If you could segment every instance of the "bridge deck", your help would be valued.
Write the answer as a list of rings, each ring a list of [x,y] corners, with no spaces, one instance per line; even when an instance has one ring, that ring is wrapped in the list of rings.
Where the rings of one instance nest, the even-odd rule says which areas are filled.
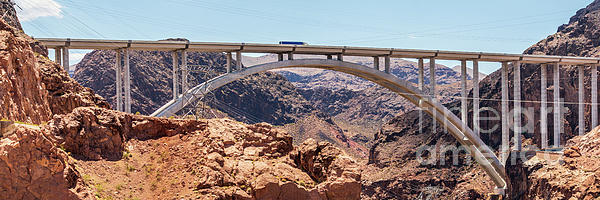
[[[534,55],[518,54],[495,53],[430,50],[358,47],[338,46],[300,45],[265,44],[247,43],[223,43],[201,42],[171,41],[154,41],[120,40],[80,39],[58,38],[37,38],[42,44],[49,48],[56,48],[67,47],[70,49],[114,49],[127,48],[135,50],[156,50],[167,51],[182,50],[206,52],[231,52],[266,53],[287,53],[321,55],[331,55],[364,56],[370,57],[381,56],[387,56],[401,58],[434,58],[444,60],[474,60],[494,62],[504,62],[519,61],[523,63],[541,64],[546,63],[558,63],[562,65],[595,65],[600,64],[600,58],[559,56]]]

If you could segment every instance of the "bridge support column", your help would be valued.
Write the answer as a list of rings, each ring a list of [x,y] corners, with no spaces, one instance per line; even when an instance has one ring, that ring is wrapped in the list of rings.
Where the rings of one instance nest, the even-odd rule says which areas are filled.
[[[520,61],[513,62],[514,69],[513,72],[513,79],[514,81],[513,86],[514,92],[513,96],[514,100],[513,118],[514,134],[514,143],[513,141],[514,146],[513,150],[517,151],[521,151],[522,146],[521,143],[521,133],[522,135],[521,124],[522,111],[521,104],[521,65]]]
[[[333,60],[332,55],[327,55],[327,59],[330,60],[332,60],[332,58]]]
[[[375,56],[374,58],[373,56],[374,62],[374,68],[378,70],[380,70],[379,57]]]
[[[467,82],[467,61],[462,59],[461,64],[461,119],[464,123],[466,125],[468,121],[468,107],[468,103]]]
[[[384,68],[386,74],[387,72],[389,75],[390,71],[390,58],[389,56],[385,56],[384,63],[385,67],[384,65],[385,69]]]
[[[541,143],[541,148],[544,149],[548,148],[548,123],[547,119],[548,115],[547,106],[547,66],[546,64],[542,64],[540,65],[541,77],[541,100],[540,121]]]
[[[60,48],[56,48],[54,49],[55,55],[55,61],[54,59],[55,63],[56,63],[60,65],[62,65],[62,49]]]
[[[242,61],[242,55],[241,51],[237,51],[236,54],[236,62],[238,70],[242,70],[243,66]]]
[[[578,119],[579,135],[584,135],[586,130],[584,115],[584,106],[585,101],[584,96],[585,92],[584,83],[584,67],[586,66],[577,66],[578,68],[578,102],[579,100],[578,109]]]
[[[122,93],[122,72],[121,57],[122,57],[121,53],[121,49],[117,49],[116,52],[115,72],[116,78],[116,104],[117,106],[116,110],[119,111],[123,111],[122,100],[123,102]]]
[[[555,148],[561,147],[560,146],[560,135],[562,124],[561,116],[560,91],[560,74],[559,69],[560,71],[560,65],[556,62],[553,67],[553,87],[554,107],[553,111],[554,117],[553,123],[554,127],[553,133],[554,131],[553,139],[554,143],[553,143]]]
[[[182,74],[182,93],[186,92],[189,89],[188,80],[189,71],[187,61],[187,52],[186,50],[182,50],[181,54],[182,54],[181,62]]]
[[[423,58],[419,58],[418,61],[418,89],[421,91],[425,90],[424,89],[424,63]],[[423,117],[424,117],[422,108],[420,108],[419,111],[419,132],[422,133],[423,129]],[[422,99],[419,101],[423,101]]]
[[[294,59],[293,56],[294,55],[293,52],[289,52],[288,55],[288,60],[293,60]]]
[[[173,98],[176,99],[178,98],[179,94],[179,86],[178,88],[179,78],[178,74],[179,68],[178,53],[177,51],[173,51],[172,54],[172,68],[173,72],[172,76],[173,82]]]
[[[232,67],[232,54],[231,52],[227,52],[226,55],[227,60],[226,63],[227,61],[226,65],[226,69],[227,73],[230,73],[232,70],[231,71]],[[282,56],[281,53],[280,55]]]
[[[595,128],[598,124],[598,69],[597,71],[598,66],[596,65],[592,65],[591,68],[591,99],[592,102],[591,107],[592,119],[591,124],[591,128]]]
[[[124,63],[124,73],[125,77],[124,81],[125,87],[124,86],[125,92],[125,112],[130,113],[131,113],[131,83],[130,70],[129,53],[129,49],[125,48],[127,49],[123,49]]]
[[[339,61],[343,61],[343,54],[339,54],[338,53],[337,58]]]
[[[278,61],[283,61],[284,59],[284,57],[282,53],[278,53]]]
[[[501,87],[502,99],[501,104],[502,126],[502,130],[501,153],[501,160],[506,166],[506,161],[508,157],[509,149],[509,134],[508,119],[509,121],[508,114],[509,110],[508,105],[508,63],[506,62],[502,62],[501,77]]]
[[[479,117],[479,105],[480,101],[479,96],[479,73],[478,60],[473,60],[473,74],[472,78],[473,90],[473,130],[475,134],[475,135],[480,136]]]
[[[436,76],[435,62],[435,58],[431,57],[430,60],[429,66],[430,74],[429,79],[430,77],[430,90],[431,100],[435,102],[437,102],[436,93]],[[436,118],[437,113],[434,109],[433,116],[433,122],[432,131],[435,135],[435,132],[437,128],[437,121],[435,120]]]
[[[69,61],[69,48],[67,47],[63,47],[62,50],[62,54],[63,56],[62,61],[62,65],[65,70],[67,73],[68,75],[69,73],[69,67],[70,69],[69,64],[70,66]]]

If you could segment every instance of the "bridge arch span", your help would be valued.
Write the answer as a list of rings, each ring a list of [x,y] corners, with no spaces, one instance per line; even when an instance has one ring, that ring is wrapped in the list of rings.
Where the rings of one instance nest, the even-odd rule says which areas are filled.
[[[191,102],[195,101],[198,97],[227,84],[245,77],[258,73],[276,69],[291,68],[312,68],[332,70],[349,74],[360,77],[373,82],[395,92],[423,110],[443,125],[459,143],[467,148],[475,159],[494,182],[498,189],[505,189],[507,184],[504,167],[491,149],[464,123],[444,106],[430,97],[426,91],[422,91],[413,86],[410,82],[400,79],[395,76],[376,69],[353,63],[336,60],[322,59],[299,59],[297,60],[288,60],[256,65],[237,71],[221,75],[196,86],[182,94],[176,99],[172,100],[154,112],[151,116],[162,117],[172,116]]]

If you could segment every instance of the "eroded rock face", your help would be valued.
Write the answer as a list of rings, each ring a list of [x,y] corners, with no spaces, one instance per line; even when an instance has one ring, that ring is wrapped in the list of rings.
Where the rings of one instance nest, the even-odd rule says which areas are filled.
[[[296,165],[304,171],[315,181],[319,183],[318,188],[326,194],[329,199],[358,199],[361,192],[361,184],[356,180],[360,181],[361,177],[359,165],[355,163],[352,159],[339,149],[335,147],[330,143],[326,142],[318,142],[313,139],[308,139],[293,152],[289,155]]]
[[[73,110],[73,112],[66,115],[55,115],[53,120],[45,128],[48,134],[52,134],[50,138],[58,145],[75,154],[82,156],[86,159],[90,159],[94,160],[105,159],[113,160],[120,159],[125,148],[124,143],[128,140],[133,138],[143,140],[188,133],[196,131],[201,131],[206,128],[206,123],[201,121],[179,120],[170,120],[163,118],[154,118],[137,115],[132,115],[120,112],[115,112],[110,110],[92,107],[81,107]]]
[[[41,73],[42,82],[45,88],[48,92],[48,102],[53,115],[70,113],[74,108],[92,106],[103,108],[110,108],[110,105],[100,96],[94,93],[90,88],[84,87],[77,83],[74,79],[70,78],[68,74],[63,67],[57,64],[45,57],[38,55],[37,57],[37,67]]]
[[[0,24],[0,108],[0,118],[10,119],[12,120],[33,123],[39,123],[49,120],[51,115],[51,110],[49,109],[48,96],[47,92],[44,90],[40,74],[36,67],[36,57],[30,47],[30,38],[10,26],[2,21]]]
[[[24,125],[16,125],[16,129],[11,133],[4,136],[0,141],[0,199],[94,199],[81,180],[79,174],[72,162],[70,162],[66,153],[58,148],[48,139],[44,136],[43,131],[39,127]]]
[[[55,146],[63,148],[75,158],[82,174],[98,177],[94,180],[88,180],[86,184],[94,186],[101,197],[128,198],[125,194],[146,198],[170,199],[175,198],[225,199],[359,199],[361,190],[359,166],[349,156],[329,143],[318,143],[312,139],[295,149],[291,137],[284,131],[265,123],[249,125],[227,119],[197,120],[180,120],[140,116],[94,107],[80,107],[65,115],[56,115],[52,121],[41,129]],[[109,192],[105,189],[99,190],[98,185],[119,185],[124,181],[136,181],[139,188],[126,192],[121,189]],[[122,165],[129,166],[123,175]]]
[[[525,160],[518,159],[517,165],[507,167],[507,172],[511,182],[511,189],[509,195],[509,199],[597,199],[600,195],[600,165],[597,158],[600,157],[600,128],[597,128],[583,136],[576,137],[568,141],[563,155],[546,153],[539,153]]]
[[[0,22],[0,108],[0,118],[38,124],[50,120],[53,114],[63,114],[71,112],[74,108],[82,106],[96,106],[109,109],[109,105],[103,99],[88,88],[84,88],[71,79],[63,69],[58,65],[49,60],[42,54],[34,53],[34,50],[43,51],[43,47],[36,46],[34,40],[20,31],[10,26],[4,22]],[[37,48],[32,50],[32,46]]]
[[[2,20],[6,22],[9,25],[17,29],[18,30],[22,30],[22,28],[17,16],[17,13],[11,2],[1,2],[0,5],[0,10],[2,10],[3,11]]]

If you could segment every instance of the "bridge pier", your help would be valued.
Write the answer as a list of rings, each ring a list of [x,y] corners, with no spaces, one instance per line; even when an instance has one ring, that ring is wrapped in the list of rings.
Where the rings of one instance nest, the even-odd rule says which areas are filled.
[[[288,55],[288,60],[293,60],[294,59],[293,56],[294,55],[293,52],[289,52]]]
[[[124,73],[125,77],[124,81],[125,87],[124,86],[125,92],[125,112],[130,113],[131,113],[131,75],[130,70],[129,53],[129,49],[125,48],[124,50],[123,48],[124,64],[124,68],[125,72]]]
[[[189,88],[188,81],[189,72],[187,60],[188,55],[186,50],[182,50],[181,52],[182,56],[181,60],[182,76],[182,92],[186,92]]]
[[[236,60],[237,68],[238,70],[242,70],[243,67],[242,62],[242,55],[241,51],[237,51],[236,54]]]
[[[384,68],[386,74],[387,72],[389,75],[390,71],[390,56],[385,56],[384,63],[385,67],[384,65],[385,69]]]
[[[461,120],[466,123],[464,123],[465,127],[468,121],[468,107],[468,103],[467,82],[467,61],[465,60],[461,60]]]
[[[282,53],[278,53],[278,61],[283,61],[284,59],[284,57]]]
[[[473,86],[473,132],[474,130],[475,135],[480,136],[479,117],[479,101],[480,103],[479,94],[479,73],[478,60],[473,60],[473,74],[472,78]]]
[[[513,150],[517,151],[521,151],[522,145],[521,136],[522,132],[521,125],[522,110],[521,103],[521,65],[520,61],[514,61],[513,64],[513,79],[514,81],[513,86],[514,92],[513,96],[514,102],[513,117],[514,117],[513,121],[514,133],[514,143],[513,141],[514,146]]]
[[[378,70],[380,70],[380,67],[379,58],[380,57],[376,56],[374,58],[373,56],[374,64],[374,68]]]
[[[56,48],[54,49],[55,53],[55,63],[56,63],[62,66],[62,48]]]
[[[421,91],[425,90],[424,89],[424,63],[423,58],[419,58],[418,61],[418,89]],[[419,132],[422,133],[423,127],[423,117],[424,117],[422,108],[420,108],[419,111]],[[422,99],[419,101],[423,101]]]
[[[560,95],[560,71],[559,73],[560,68],[558,67],[560,67],[559,63],[555,63],[553,67],[553,97],[554,99],[553,103],[554,107],[553,112],[554,116],[553,125],[553,133],[554,131],[553,138],[553,143],[555,148],[559,148],[560,146],[560,134],[562,122],[561,117]]]
[[[343,54],[338,54],[337,56],[337,60],[342,61],[343,61]]]
[[[226,55],[226,60],[227,58],[226,65],[226,69],[227,73],[231,73],[232,69],[232,54],[231,52],[227,52]],[[280,58],[281,60],[282,58],[283,54],[279,54]]]
[[[548,116],[547,107],[547,64],[542,64],[540,65],[541,77],[541,100],[540,121],[541,143],[541,148],[544,149],[548,148],[548,127],[547,114]]]
[[[578,66],[578,102],[579,100],[578,109],[578,123],[579,135],[584,135],[586,129],[584,115],[584,102],[585,104],[584,96],[585,92],[584,83],[584,67],[586,66]]]
[[[591,68],[591,96],[591,102],[592,100],[591,109],[592,120],[591,123],[591,128],[595,128],[598,124],[598,73],[598,65],[592,65]]]
[[[330,60],[332,60],[332,55],[327,55],[327,59]]]
[[[508,63],[506,62],[502,62],[501,73],[501,91],[502,95],[501,108],[501,115],[502,119],[501,120],[502,131],[501,152],[501,162],[505,164],[509,154],[509,134],[508,119],[509,121],[508,114],[509,110],[508,105]]]
[[[68,75],[69,73],[69,48],[67,47],[63,47],[62,50],[62,57],[63,55],[62,61],[62,65],[65,70],[67,73]]]
[[[431,56],[429,66],[430,74],[429,79],[430,77],[430,90],[431,100],[435,102],[437,102],[436,93],[436,75],[435,62],[435,58]],[[432,131],[435,135],[435,133],[437,126],[437,122],[436,120],[432,120],[433,122]],[[433,114],[433,119],[435,119],[438,113],[434,110]]]
[[[116,103],[117,107],[116,110],[119,111],[123,111],[123,104],[122,106],[123,101],[122,88],[123,90],[122,83],[122,76],[121,53],[121,49],[117,49],[116,52],[115,72],[116,78]]]
[[[178,53],[177,51],[172,51],[172,69],[173,89],[173,99],[177,99],[179,95],[179,89],[178,84],[179,80],[178,75],[179,68]]]

